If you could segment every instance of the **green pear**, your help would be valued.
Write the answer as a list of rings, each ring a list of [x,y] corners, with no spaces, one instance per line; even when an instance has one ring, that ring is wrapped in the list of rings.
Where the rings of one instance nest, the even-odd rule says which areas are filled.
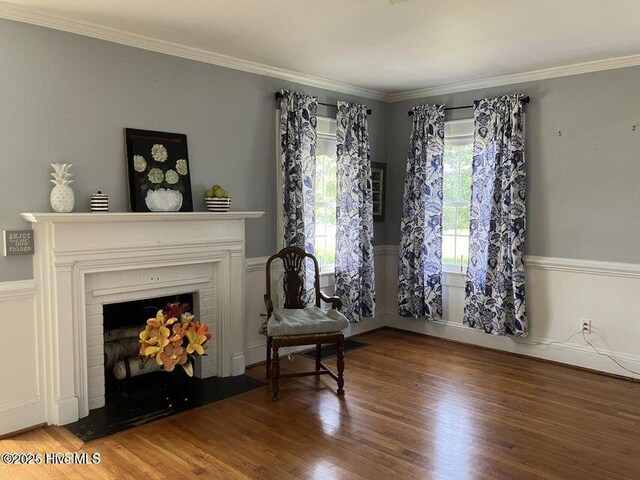
[[[221,188],[223,188],[219,185],[216,184],[212,186],[212,190],[215,191]]]
[[[223,188],[220,188],[215,191],[215,197],[218,198],[227,198],[229,197],[229,193]]]
[[[213,189],[209,189],[211,190],[207,190],[204,195],[205,198],[213,198],[215,195],[215,193]]]

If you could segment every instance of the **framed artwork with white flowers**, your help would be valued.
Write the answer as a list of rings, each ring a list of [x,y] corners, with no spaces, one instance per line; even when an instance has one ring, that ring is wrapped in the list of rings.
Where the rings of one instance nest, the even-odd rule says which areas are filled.
[[[189,212],[193,210],[187,143],[187,135],[126,128],[125,133],[128,178],[130,199],[130,207],[133,212]]]

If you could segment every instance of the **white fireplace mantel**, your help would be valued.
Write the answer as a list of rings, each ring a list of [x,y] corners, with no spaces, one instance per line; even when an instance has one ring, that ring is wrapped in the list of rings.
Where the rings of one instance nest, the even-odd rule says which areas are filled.
[[[35,240],[34,273],[36,288],[37,310],[39,383],[45,398],[48,423],[62,425],[87,415],[89,410],[88,385],[86,299],[105,292],[86,292],[86,279],[91,278],[91,285],[101,275],[112,280],[122,274],[123,284],[121,290],[126,291],[136,277],[137,287],[156,292],[168,292],[173,285],[203,284],[209,281],[215,288],[217,328],[215,374],[225,376],[243,373],[245,223],[245,219],[260,218],[264,212],[230,212],[222,213],[194,212],[190,213],[22,213],[25,219],[32,222]],[[190,277],[192,271],[205,272],[212,278]]]
[[[181,212],[151,213],[137,213],[127,212],[103,213],[99,212],[91,213],[21,213],[22,217],[28,221],[34,223],[50,222],[56,224],[78,223],[83,224],[125,223],[152,222],[159,223],[168,221],[175,222],[209,221],[218,220],[233,220],[258,218],[264,215],[264,212],[255,211],[245,212],[232,212]]]

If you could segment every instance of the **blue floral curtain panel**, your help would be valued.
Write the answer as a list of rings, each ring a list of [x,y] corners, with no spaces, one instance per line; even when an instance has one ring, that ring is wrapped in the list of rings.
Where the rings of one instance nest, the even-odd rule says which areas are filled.
[[[343,300],[344,306],[342,311],[350,321],[357,322],[363,317],[373,317],[375,312],[375,291],[373,241],[373,206],[370,152],[366,106],[339,101],[337,117],[337,224],[335,270],[335,294]]]
[[[291,91],[281,90],[280,111],[280,125],[283,207],[284,245],[301,247],[310,253],[314,254],[315,225],[314,202],[314,191],[317,136],[316,132],[318,99],[314,97]],[[314,272],[312,268],[305,268],[305,292],[302,297],[309,302],[313,293]]]
[[[525,296],[525,275],[523,262],[526,224],[525,218],[526,178],[525,168],[522,94],[483,100],[476,102],[474,118],[475,123],[473,165],[469,263],[467,272],[464,323],[491,334],[513,334],[523,338],[528,332]]]
[[[413,129],[411,134],[408,152],[401,223],[398,296],[399,314],[406,317],[425,317],[429,320],[435,320],[442,317],[442,237],[444,126],[444,105],[423,105],[413,108]]]

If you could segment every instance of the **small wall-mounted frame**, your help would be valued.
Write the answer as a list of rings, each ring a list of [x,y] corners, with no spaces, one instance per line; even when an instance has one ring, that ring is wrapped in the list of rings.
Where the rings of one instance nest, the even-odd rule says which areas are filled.
[[[371,162],[371,169],[372,190],[373,198],[373,220],[379,222],[384,221],[385,217],[385,198],[386,176],[387,165],[385,163],[375,162]]]
[[[34,238],[32,230],[20,230],[10,231],[4,230],[4,256],[25,255],[33,255],[34,251]]]

